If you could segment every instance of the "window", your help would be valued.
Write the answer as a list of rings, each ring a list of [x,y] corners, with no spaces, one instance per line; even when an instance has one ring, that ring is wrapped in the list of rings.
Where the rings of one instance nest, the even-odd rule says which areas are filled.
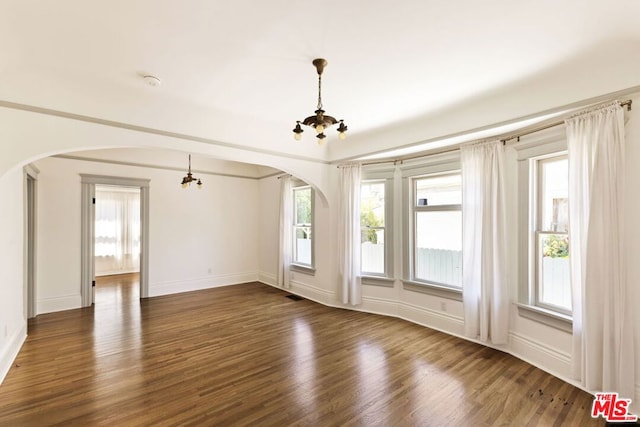
[[[531,214],[533,218],[534,229],[531,236],[533,253],[531,257],[531,264],[534,268],[533,281],[533,301],[536,306],[567,314],[571,314],[571,292],[569,258],[568,213],[569,209],[568,204],[569,199],[568,184],[568,160],[566,156],[556,156],[554,157],[532,160],[534,174],[533,179],[535,200]]]
[[[364,181],[361,186],[361,205],[360,209],[361,229],[361,270],[364,275],[386,275],[386,270],[385,265],[386,253],[385,238],[387,234],[385,231],[386,227],[385,212],[385,180],[378,180],[374,181]]]
[[[462,288],[462,249],[461,174],[448,174],[414,178],[413,183],[413,238],[412,275],[413,280],[457,288]]]
[[[311,267],[313,264],[312,226],[313,206],[312,198],[313,194],[312,189],[307,185],[302,187],[297,187],[293,189],[294,214],[293,229],[293,263]]]

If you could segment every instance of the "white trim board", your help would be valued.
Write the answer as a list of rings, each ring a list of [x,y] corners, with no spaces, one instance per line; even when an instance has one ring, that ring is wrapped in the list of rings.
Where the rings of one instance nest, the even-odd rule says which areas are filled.
[[[27,324],[25,320],[22,326],[7,342],[7,344],[0,355],[0,383],[1,385],[12,366],[27,336]]]
[[[149,297],[161,296],[194,291],[226,286],[258,281],[258,272],[246,272],[244,273],[239,273],[211,276],[207,276],[188,279],[150,283],[149,288]]]
[[[80,294],[71,295],[49,298],[40,298],[37,302],[37,313],[40,314],[51,313],[61,311],[81,308],[82,298]]]

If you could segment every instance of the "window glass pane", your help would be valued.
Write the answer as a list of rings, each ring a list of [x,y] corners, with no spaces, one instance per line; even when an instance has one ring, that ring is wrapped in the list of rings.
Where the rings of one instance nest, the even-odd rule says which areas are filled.
[[[385,274],[385,229],[385,181],[371,181],[369,182],[363,182],[361,186],[361,198],[360,217],[362,229],[361,232],[361,271],[366,273],[381,274]]]
[[[538,303],[555,306],[570,311],[572,307],[571,298],[570,273],[569,260],[569,246],[568,235],[564,234],[552,234],[540,233],[538,237]]]
[[[311,227],[294,227],[295,233],[294,253],[294,257],[293,261],[297,263],[311,265],[311,246],[312,242],[311,233]]]
[[[568,160],[566,158],[543,161],[540,162],[541,186],[541,217],[540,230],[551,231],[564,232],[568,231]]]
[[[311,224],[311,188],[305,188],[303,189],[298,189],[294,190],[295,208],[295,224]]]
[[[362,228],[362,236],[361,240],[362,244],[361,249],[361,270],[364,272],[380,274],[385,274],[385,268],[384,229]]]
[[[364,227],[384,227],[385,223],[385,183],[383,182],[366,182],[361,185],[361,225]]]
[[[415,198],[417,206],[454,205],[461,204],[461,175],[448,175],[419,179],[415,181]]]
[[[455,210],[453,211],[438,211],[416,212],[415,231],[415,251],[414,258],[415,278],[460,287],[462,286],[462,218],[461,211]]]

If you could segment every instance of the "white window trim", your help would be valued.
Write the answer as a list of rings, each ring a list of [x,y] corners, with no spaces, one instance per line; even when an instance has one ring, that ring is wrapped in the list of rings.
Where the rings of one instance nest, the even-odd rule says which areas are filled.
[[[380,274],[362,271],[360,276],[363,284],[374,286],[393,287],[395,282],[393,264],[394,266],[393,252],[394,238],[393,227],[393,209],[394,205],[393,190],[393,170],[390,177],[388,173],[371,173],[363,173],[362,183],[379,181],[384,181],[385,195],[385,221],[384,230],[385,236],[384,273]]]
[[[518,246],[518,300],[516,304],[519,316],[571,333],[572,316],[563,310],[556,311],[549,308],[536,305],[535,284],[536,265],[535,240],[531,237],[535,232],[537,224],[534,223],[534,216],[530,214],[531,207],[536,205],[536,194],[531,169],[534,160],[559,156],[567,153],[567,145],[564,125],[526,136],[519,141],[510,145],[516,151],[517,165],[517,197],[518,211],[517,224]]]
[[[296,183],[294,180],[292,191],[308,188],[312,191],[310,196],[311,202],[311,223],[310,225],[312,238],[311,241],[311,260],[310,264],[300,263],[292,259],[290,266],[290,271],[293,271],[313,276],[315,275],[315,246],[316,242],[315,229],[315,191],[310,185],[298,180]],[[296,223],[295,218],[296,214],[295,203],[295,194],[293,200],[294,205],[293,214],[294,215],[293,226],[295,227]],[[296,233],[293,231],[291,245],[295,244]],[[292,253],[296,252],[292,248]]]
[[[407,162],[401,166],[403,195],[402,203],[403,213],[403,265],[404,269],[402,283],[405,290],[427,294],[458,301],[462,301],[462,289],[456,287],[419,280],[415,280],[413,275],[414,227],[414,194],[413,180],[416,178],[460,173],[461,167],[459,150],[447,153],[439,154],[425,158]]]

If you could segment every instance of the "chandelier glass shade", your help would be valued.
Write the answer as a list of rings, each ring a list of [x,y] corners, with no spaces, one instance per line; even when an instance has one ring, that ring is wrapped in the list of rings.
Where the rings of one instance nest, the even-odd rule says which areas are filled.
[[[318,75],[318,99],[317,108],[312,116],[310,116],[301,121],[296,121],[296,125],[293,131],[295,140],[300,140],[304,131],[301,125],[308,126],[314,128],[317,134],[318,144],[322,144],[326,137],[324,130],[336,124],[340,124],[337,129],[340,139],[345,139],[347,129],[348,129],[343,120],[338,120],[329,115],[326,115],[323,109],[321,94],[321,81],[323,70],[327,65],[327,61],[322,58],[317,58],[312,61],[312,63],[316,68]]]
[[[198,190],[199,189],[201,189],[203,184],[202,183],[201,179],[194,177],[191,171],[191,156],[189,153],[189,160],[188,173],[182,179],[182,183],[181,181],[182,188],[187,188],[192,182],[196,182]]]

